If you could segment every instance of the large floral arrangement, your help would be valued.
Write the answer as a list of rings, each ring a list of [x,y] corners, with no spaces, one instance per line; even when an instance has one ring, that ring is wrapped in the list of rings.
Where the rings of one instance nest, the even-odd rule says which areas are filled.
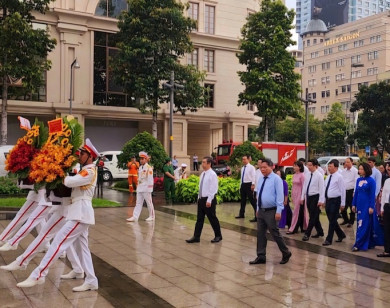
[[[63,179],[66,175],[71,170],[77,159],[76,152],[82,143],[82,126],[74,119],[72,118],[56,119],[57,129],[51,129],[47,141],[43,146],[41,150],[34,158],[31,164],[30,178],[34,180],[36,189],[38,189],[46,185],[46,188],[51,189],[55,189],[61,185]],[[49,128],[51,123],[49,121]]]
[[[6,170],[17,175],[19,179],[28,179],[32,160],[37,154],[42,146],[45,142],[48,136],[48,130],[41,121],[35,120],[35,123],[30,129],[26,128],[26,135],[18,139],[16,144],[7,157],[6,162]]]

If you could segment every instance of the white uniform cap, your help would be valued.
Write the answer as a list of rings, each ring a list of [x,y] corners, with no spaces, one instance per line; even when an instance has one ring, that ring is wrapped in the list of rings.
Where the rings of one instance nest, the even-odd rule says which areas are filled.
[[[182,162],[181,167],[187,167],[187,164],[183,163]]]
[[[142,151],[140,152],[139,153],[139,157],[142,157],[147,159],[148,158],[148,154],[146,152]]]
[[[85,142],[85,145],[78,150],[83,151],[85,151],[91,154],[94,159],[96,159],[99,155],[99,153],[92,143],[88,137]]]

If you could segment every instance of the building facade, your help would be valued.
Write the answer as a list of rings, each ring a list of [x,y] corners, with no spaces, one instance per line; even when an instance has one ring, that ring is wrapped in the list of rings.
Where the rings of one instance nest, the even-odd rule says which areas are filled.
[[[118,30],[117,25],[117,17],[127,6],[126,0],[58,0],[50,4],[50,10],[44,15],[36,14],[36,23],[41,26],[47,26],[51,36],[57,40],[57,45],[54,51],[50,53],[49,58],[52,62],[52,69],[46,73],[46,83],[35,96],[17,97],[8,101],[8,143],[13,145],[22,132],[18,129],[17,116],[22,115],[32,120],[37,116],[45,120],[69,114],[69,104],[71,64],[77,58],[80,68],[74,69],[72,106],[74,115],[85,128],[85,136],[91,138],[99,150],[120,150],[124,144],[139,132],[146,131],[151,132],[151,115],[142,113],[131,105],[130,101],[111,77],[110,60],[117,51],[115,44],[115,34]],[[183,63],[196,65],[208,73],[204,84],[210,88],[212,93],[205,107],[196,112],[183,115],[174,114],[173,151],[181,162],[190,162],[190,158],[195,153],[200,157],[210,154],[223,139],[246,140],[249,126],[258,126],[260,120],[248,106],[237,106],[238,95],[242,88],[237,72],[244,69],[239,63],[236,55],[238,51],[241,29],[250,13],[259,9],[258,0],[223,0],[192,0],[187,15],[198,21],[198,27],[191,35],[195,47],[194,52],[182,59]],[[168,150],[169,141],[168,133],[169,113],[168,106],[162,104],[158,114],[158,138]]]
[[[347,119],[351,122],[356,120],[349,110],[352,102],[361,85],[369,85],[383,79],[390,68],[390,48],[389,44],[390,16],[385,12],[333,28],[332,31],[328,31],[324,23],[319,19],[311,21],[303,35],[303,48],[304,66],[301,67],[303,93],[307,92],[311,98],[316,100],[316,104],[310,106],[309,112],[319,119],[325,118],[330,110],[333,103],[338,102],[342,104]]]

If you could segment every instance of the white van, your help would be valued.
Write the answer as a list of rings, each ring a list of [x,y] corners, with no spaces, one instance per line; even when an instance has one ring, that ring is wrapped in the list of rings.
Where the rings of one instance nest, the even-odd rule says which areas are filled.
[[[12,148],[15,146],[11,145],[6,145],[4,146],[0,146],[0,176],[5,176],[9,173],[5,170],[5,163],[7,156]]]
[[[127,179],[128,177],[128,171],[125,165],[123,169],[122,168],[118,168],[118,157],[121,153],[121,151],[104,151],[99,154],[103,157],[104,165],[103,180],[105,181],[109,181],[113,179]]]
[[[338,160],[340,164],[339,169],[344,169],[344,165],[345,161],[349,156],[323,156],[325,157],[320,157],[317,159],[320,166],[324,171],[326,175],[328,172],[328,166],[329,162],[333,159],[337,159]],[[358,163],[358,162],[360,158],[356,156],[351,156],[352,159],[354,164]]]

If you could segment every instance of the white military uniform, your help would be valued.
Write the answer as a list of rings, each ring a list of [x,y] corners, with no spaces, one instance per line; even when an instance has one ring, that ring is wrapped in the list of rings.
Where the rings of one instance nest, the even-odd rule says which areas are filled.
[[[92,199],[96,185],[97,175],[96,165],[90,164],[83,167],[81,171],[76,176],[67,176],[64,180],[65,186],[73,188],[72,190],[71,203],[68,207],[68,211],[66,217],[66,222],[56,235],[49,249],[38,266],[31,274],[29,279],[39,280],[45,277],[48,273],[49,267],[54,261],[58,259],[61,254],[73,245],[80,260],[81,265],[86,275],[85,282],[97,288],[98,286],[98,281],[95,275],[90,251],[88,245],[88,230],[89,226],[95,224],[94,212],[92,206]]]
[[[153,174],[153,168],[147,163],[143,164],[145,165],[141,165],[138,171],[138,180],[136,205],[133,212],[133,217],[136,222],[139,218],[140,214],[141,213],[144,201],[146,201],[147,206],[149,213],[149,221],[155,218],[154,208],[152,200],[152,195],[154,183]]]

